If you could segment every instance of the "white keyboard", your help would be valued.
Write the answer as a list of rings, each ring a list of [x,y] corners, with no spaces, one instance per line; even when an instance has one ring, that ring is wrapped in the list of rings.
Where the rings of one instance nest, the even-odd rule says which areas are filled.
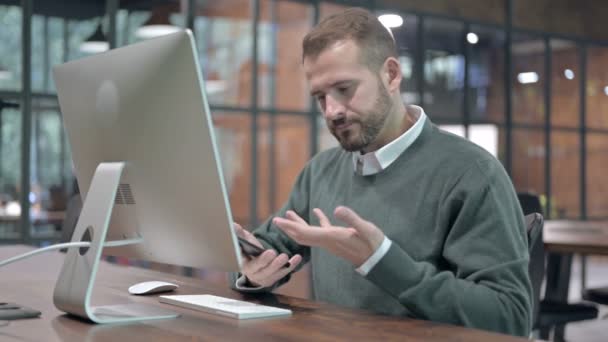
[[[239,300],[211,295],[166,295],[159,297],[160,302],[214,314],[240,319],[249,319],[288,316],[292,314],[292,310],[257,304]]]

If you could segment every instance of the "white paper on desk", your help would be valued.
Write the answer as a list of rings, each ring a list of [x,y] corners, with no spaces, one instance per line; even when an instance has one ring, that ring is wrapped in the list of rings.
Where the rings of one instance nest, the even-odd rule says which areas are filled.
[[[268,306],[222,297],[211,295],[167,295],[159,297],[160,302],[214,314],[240,319],[264,318],[286,316],[293,314],[291,310]]]

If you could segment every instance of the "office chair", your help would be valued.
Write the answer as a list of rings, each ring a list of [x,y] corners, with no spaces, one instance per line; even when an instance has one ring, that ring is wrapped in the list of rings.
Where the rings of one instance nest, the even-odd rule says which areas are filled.
[[[587,275],[586,266],[586,257],[584,254],[581,258],[581,282],[582,286],[581,295],[583,299],[592,302],[603,305],[608,305],[608,286],[601,287],[597,288],[587,288],[586,283],[586,273]],[[608,315],[606,315],[602,318],[608,318]]]
[[[533,310],[536,313],[533,328],[539,331],[541,339],[548,339],[552,328],[555,328],[553,339],[556,341],[564,341],[564,331],[563,326],[568,323],[573,322],[591,319],[595,319],[598,315],[598,310],[593,304],[575,303],[562,303],[539,298],[538,306]],[[540,279],[540,284],[545,274],[546,267],[551,267],[545,265],[545,256],[544,245],[542,242],[542,228],[543,224],[542,217],[542,207],[538,195],[530,193],[518,193],[517,195],[523,211],[526,216],[526,224],[528,229],[528,233],[530,256],[529,272],[533,288],[534,294],[540,296],[540,285],[538,281],[539,273],[543,275]],[[539,219],[536,215],[540,215],[540,228],[541,232],[534,238],[529,230],[535,228],[530,226]]]
[[[540,300],[541,288],[545,272],[543,237],[543,218],[541,214],[537,213],[533,213],[525,216],[526,229],[527,233],[529,253],[530,255],[529,270],[528,270],[532,286],[533,302],[533,322],[537,322],[540,309]]]
[[[584,288],[581,293],[583,299],[588,301],[603,305],[608,305],[608,286],[597,288]],[[604,316],[604,318],[608,318],[608,316]]]

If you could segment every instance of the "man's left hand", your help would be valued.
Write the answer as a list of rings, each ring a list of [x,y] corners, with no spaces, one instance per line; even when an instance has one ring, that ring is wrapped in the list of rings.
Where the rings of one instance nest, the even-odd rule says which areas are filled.
[[[345,223],[347,227],[332,225],[321,209],[316,208],[312,211],[319,218],[320,226],[311,226],[293,211],[287,211],[285,218],[275,217],[272,222],[299,244],[304,245],[324,248],[333,254],[348,260],[357,267],[361,266],[380,246],[384,238],[383,232],[372,223],[361,218],[351,208],[340,206],[334,210],[334,216]]]

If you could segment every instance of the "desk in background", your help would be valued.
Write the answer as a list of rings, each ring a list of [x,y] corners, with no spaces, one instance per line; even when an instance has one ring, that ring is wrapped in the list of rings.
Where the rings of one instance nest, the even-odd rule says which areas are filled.
[[[543,236],[545,248],[547,252],[546,289],[544,298],[548,300],[567,304],[570,284],[572,259],[574,254],[578,253],[583,256],[591,254],[598,255],[608,255],[608,221],[553,220],[547,220],[544,225]],[[557,326],[556,335],[564,336],[564,326]],[[581,287],[585,288],[585,267],[583,267],[582,277],[583,283]]]
[[[572,253],[587,254],[608,255],[608,221],[589,221],[567,220],[547,220],[544,224],[544,239],[545,249],[549,252],[572,254]]]
[[[543,237],[545,249],[548,253],[547,270],[547,283],[546,287],[545,298],[560,302],[567,302],[568,298],[569,285],[571,272],[571,266],[573,254],[577,253],[583,255],[593,254],[598,255],[608,255],[608,221],[551,220],[547,220],[544,224]]]
[[[0,340],[47,341],[118,341],[125,340],[150,342],[155,341],[194,340],[198,339],[230,341],[281,340],[381,340],[434,341],[482,341],[511,342],[528,340],[483,331],[413,319],[376,315],[364,311],[347,309],[328,304],[279,295],[247,296],[218,285],[207,283],[203,280],[177,276],[144,269],[114,265],[103,262],[98,273],[92,303],[96,305],[118,303],[128,301],[160,305],[157,296],[140,297],[128,295],[126,289],[134,283],[149,280],[165,280],[177,283],[181,286],[174,294],[202,294],[207,293],[292,309],[294,315],[285,318],[242,321],[167,305],[183,315],[177,319],[120,325],[94,325],[68,316],[54,307],[52,297],[55,281],[65,255],[58,253],[51,253],[44,256],[35,257],[0,268],[0,301],[11,301],[37,309],[43,313],[40,319],[12,321],[9,326],[0,327]],[[2,246],[0,250],[0,259],[4,259],[33,249],[26,246]]]
[[[60,225],[65,217],[65,211],[43,211],[37,210],[30,213],[30,219],[33,225],[46,224]],[[20,215],[12,215],[4,213],[0,213],[0,221],[5,222],[20,222]]]
[[[30,213],[30,222],[32,228],[30,232],[30,241],[36,242],[51,241],[55,241],[59,239],[59,233],[61,229],[65,215],[65,211],[48,211],[32,210]],[[21,230],[21,216],[10,214],[0,209],[0,244],[23,242]]]

